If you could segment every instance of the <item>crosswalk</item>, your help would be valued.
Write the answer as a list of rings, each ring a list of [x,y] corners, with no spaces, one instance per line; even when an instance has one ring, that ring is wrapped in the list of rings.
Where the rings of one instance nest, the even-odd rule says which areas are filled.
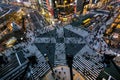
[[[55,35],[59,38],[64,37],[64,30],[63,29],[65,28],[59,28],[56,30],[56,34],[58,35]]]
[[[54,64],[57,65],[65,65],[66,64],[66,60],[65,49],[65,44],[63,43],[56,43],[55,52],[55,60]]]
[[[85,41],[80,37],[64,37],[64,32],[63,28],[60,28],[56,30],[57,34],[56,34],[58,38],[63,38],[64,40],[64,42],[63,43],[59,43],[55,40],[57,39],[53,37],[40,37],[36,38],[35,43],[55,43],[55,49],[54,62],[54,66],[61,65],[66,65],[66,57],[65,46],[66,48],[65,44],[67,43],[68,44],[76,44],[85,43]],[[100,68],[104,67],[103,66],[101,63],[97,64],[96,65],[97,61],[96,59],[91,61],[90,60],[86,60],[85,57],[84,59],[81,53],[83,53],[87,50],[92,53],[94,53],[90,48],[89,49],[87,45],[81,49],[74,58],[73,63],[73,68],[74,68],[83,75],[84,75],[87,80],[96,80],[96,79],[98,76],[101,70]],[[85,31],[80,29],[75,29],[71,26],[67,26],[67,27],[64,28],[68,30],[69,30],[83,37],[88,36],[88,34],[86,31],[85,34],[81,34]],[[44,67],[46,67],[45,65]]]
[[[36,38],[34,41],[34,43],[56,43],[56,42],[55,38],[51,37],[52,38],[48,37],[38,37],[40,38]]]
[[[77,36],[82,34],[79,34],[78,30],[77,33],[75,33],[77,29],[72,28],[74,27],[68,26],[64,26],[66,27],[60,27],[56,29],[56,34],[55,32],[56,37],[50,37],[52,36],[48,37],[50,36],[46,37],[41,36],[43,37],[37,37],[34,41],[34,43],[46,43],[44,44],[49,43],[55,43],[55,53],[54,58],[55,56],[54,60],[54,64],[55,66],[58,65],[66,65],[66,51],[65,53],[66,45],[64,44],[78,44],[85,43],[85,41],[80,37],[76,37],[76,34],[75,36],[66,37],[65,34],[66,36],[64,28],[65,29],[70,30],[72,32],[79,35],[77,35]],[[81,32],[83,30],[80,29],[79,31]],[[84,34],[87,35],[87,34],[88,33]],[[68,33],[67,35],[69,35]],[[72,35],[71,33],[70,35]],[[84,35],[83,33],[82,35]],[[72,30],[73,29],[75,30]]]
[[[83,37],[84,37],[88,36],[88,32],[80,28],[75,27],[70,25],[67,25],[65,28]]]
[[[85,59],[79,55],[80,56],[75,56],[73,62],[73,67],[87,78],[87,80],[96,80],[96,79],[98,76],[101,70],[99,70],[99,67],[103,67],[102,64],[96,65],[95,65],[96,64],[90,61]],[[96,62],[96,61],[95,60],[95,62]],[[94,65],[94,68],[93,66]]]
[[[27,48],[31,53],[36,55],[38,63],[39,64],[34,65],[36,66],[32,68],[32,72],[33,71],[32,75],[34,79],[35,80],[39,77],[42,77],[49,69],[50,71],[50,68],[44,57],[35,45],[34,44],[32,45]],[[30,56],[29,53],[28,56]],[[26,56],[27,56],[27,55],[26,54]]]
[[[36,67],[32,68],[33,74],[32,73],[34,80],[35,80],[39,77],[42,77],[46,72],[50,70],[50,68],[48,64],[45,60],[43,56],[41,56],[40,58],[39,56],[38,64],[34,66]]]
[[[65,40],[65,44],[66,43],[70,44],[68,43],[77,44],[85,43],[82,38],[72,37],[68,38],[65,38],[64,42]]]
[[[11,60],[8,64],[1,68],[0,69],[1,73],[0,71],[0,78],[1,78],[10,71],[11,71],[18,66],[19,66],[19,65],[15,56],[15,55],[10,59],[15,59],[13,61]]]
[[[25,55],[26,57],[31,55],[34,54],[36,55],[38,62],[39,63],[35,65],[32,69],[33,72],[32,75],[34,79],[35,80],[37,80],[38,77],[42,77],[43,76],[50,70],[50,66],[49,65],[46,61],[44,57],[41,52],[34,43],[45,43],[45,44],[48,43],[48,44],[50,43],[54,43],[55,45],[54,63],[54,66],[61,65],[66,65],[66,45],[64,44],[79,44],[84,43],[85,45],[85,42],[83,38],[81,38],[84,37],[88,36],[88,32],[79,28],[74,28],[73,26],[69,25],[68,26],[56,29],[56,37],[50,37],[52,36],[44,37],[45,36],[41,37],[36,37],[33,42],[35,42],[32,44],[25,44],[21,46],[30,45],[26,47],[25,47],[22,52],[27,51],[29,51],[28,55],[27,52]],[[100,67],[103,67],[102,64],[97,64],[96,66],[97,61],[96,59],[92,61],[88,60],[87,60],[83,57],[81,53],[84,53],[87,49],[89,52],[93,52],[86,46],[84,46],[75,56],[73,62],[73,68],[74,68],[80,73],[85,76],[86,79],[89,80],[96,80],[97,77],[101,70],[97,69]],[[75,36],[66,37],[65,34],[64,29],[66,29],[74,33],[78,34],[78,36]],[[43,31],[42,33],[39,34],[48,33]],[[24,58],[18,57],[22,59]],[[81,37],[79,37],[79,36],[83,36]],[[18,54],[17,54],[17,55],[21,56]],[[63,41],[58,41],[61,40]]]
[[[94,52],[94,51],[90,49],[88,45],[84,46],[78,53],[78,54],[75,55],[73,62],[73,68],[74,68],[83,75],[84,75],[87,80],[96,80],[96,79],[101,71],[102,67],[103,69],[103,64],[99,62],[103,59],[101,59],[101,56],[100,56]]]

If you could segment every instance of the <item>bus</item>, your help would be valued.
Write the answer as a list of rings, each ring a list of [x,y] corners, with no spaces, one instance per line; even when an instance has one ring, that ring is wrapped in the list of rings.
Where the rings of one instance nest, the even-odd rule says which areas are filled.
[[[92,19],[88,18],[84,20],[83,19],[82,25],[85,26],[89,24],[90,24],[91,20]]]

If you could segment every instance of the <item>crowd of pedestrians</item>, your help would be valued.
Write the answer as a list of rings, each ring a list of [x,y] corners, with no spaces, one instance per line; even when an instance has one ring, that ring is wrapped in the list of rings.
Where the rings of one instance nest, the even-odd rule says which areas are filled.
[[[103,37],[103,35],[107,27],[107,25],[109,25],[112,23],[113,19],[113,18],[112,18],[106,22],[102,22],[100,25],[96,26],[100,28],[99,29],[92,33],[90,33],[90,34],[86,39],[86,40],[90,46],[92,48],[98,52],[103,54],[110,50],[108,46],[104,40]]]

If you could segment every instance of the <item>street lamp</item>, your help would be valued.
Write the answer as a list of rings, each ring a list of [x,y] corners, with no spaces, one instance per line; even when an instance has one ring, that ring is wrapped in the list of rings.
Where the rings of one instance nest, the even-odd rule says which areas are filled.
[[[52,72],[52,73],[53,78],[55,74],[51,64],[47,55],[48,54],[44,54],[45,59],[46,61],[49,65]]]

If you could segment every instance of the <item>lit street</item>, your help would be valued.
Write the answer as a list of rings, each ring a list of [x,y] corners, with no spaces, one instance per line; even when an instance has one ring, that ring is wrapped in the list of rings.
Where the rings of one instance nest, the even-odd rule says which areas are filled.
[[[0,80],[119,80],[120,78],[120,49],[119,51],[120,45],[120,1],[118,0],[112,1],[114,0],[55,0],[40,0],[36,1],[30,0],[25,1],[23,0],[2,0],[0,3]]]

